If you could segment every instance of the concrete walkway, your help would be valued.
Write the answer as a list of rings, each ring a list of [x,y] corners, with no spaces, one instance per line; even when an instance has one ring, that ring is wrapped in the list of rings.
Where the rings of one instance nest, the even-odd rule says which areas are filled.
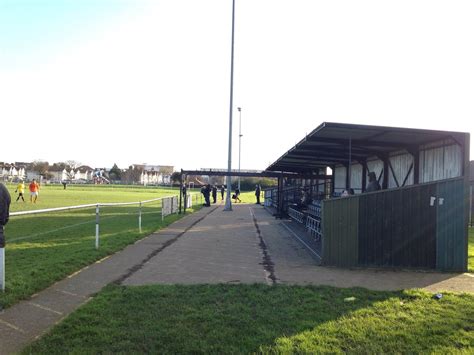
[[[227,283],[310,284],[349,287],[357,286],[378,290],[396,290],[410,288],[422,288],[433,292],[442,290],[474,292],[474,274],[448,274],[421,272],[403,272],[368,270],[347,270],[317,266],[320,258],[298,240],[297,236],[286,223],[275,219],[260,205],[235,205],[232,213],[224,212],[222,205],[205,208],[178,221],[169,227],[144,239],[109,257],[87,267],[34,296],[30,300],[22,302],[0,313],[0,354],[9,354],[18,351],[87,301],[107,284],[114,282],[126,285],[163,284]]]

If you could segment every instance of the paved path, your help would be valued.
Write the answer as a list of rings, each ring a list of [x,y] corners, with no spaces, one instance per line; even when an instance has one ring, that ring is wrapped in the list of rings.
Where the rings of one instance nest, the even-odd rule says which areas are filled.
[[[284,223],[275,219],[259,205],[235,205],[232,213],[224,212],[221,205],[205,208],[180,220],[169,227],[142,240],[109,257],[87,267],[34,296],[30,300],[22,302],[0,313],[0,354],[7,354],[18,351],[87,301],[107,284],[114,282],[130,285],[180,283],[184,284],[205,283],[223,283],[312,284],[345,287],[359,286],[377,290],[394,290],[410,288],[424,288],[430,291],[448,290],[474,292],[474,274],[448,274],[421,272],[401,272],[366,270],[347,270],[317,266],[320,258],[305,247]]]
[[[219,207],[175,243],[152,258],[139,270],[125,280],[122,284],[131,285],[182,283],[180,284],[233,282],[249,283],[256,282],[291,284],[310,284],[340,287],[361,287],[377,290],[396,290],[414,288],[423,288],[431,292],[446,291],[474,292],[474,274],[468,274],[356,269],[352,270],[318,266],[319,256],[302,244],[298,237],[287,224],[275,219],[261,206],[249,205],[234,205],[232,213],[225,212]]]
[[[303,284],[325,285],[339,287],[362,287],[375,290],[397,290],[415,288],[421,288],[433,292],[445,291],[466,292],[474,293],[474,274],[462,274],[427,272],[401,271],[361,269],[345,269],[316,266],[318,257],[313,254],[297,240],[297,236],[287,228],[287,224],[273,218],[265,211],[261,209],[255,209],[255,215],[259,222],[263,237],[267,245],[269,253],[274,264],[275,274],[278,282],[286,284]]]

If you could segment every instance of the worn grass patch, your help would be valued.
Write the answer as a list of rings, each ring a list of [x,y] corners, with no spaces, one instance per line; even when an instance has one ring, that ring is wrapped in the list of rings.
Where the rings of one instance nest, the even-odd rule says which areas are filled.
[[[435,300],[431,294],[419,291],[391,292],[380,292],[361,289],[345,289],[306,286],[222,285],[164,285],[137,287],[109,286],[94,299],[57,326],[47,335],[26,349],[23,353],[155,353],[166,354],[189,353],[348,353],[472,353],[474,349],[474,295],[445,294],[441,300]]]

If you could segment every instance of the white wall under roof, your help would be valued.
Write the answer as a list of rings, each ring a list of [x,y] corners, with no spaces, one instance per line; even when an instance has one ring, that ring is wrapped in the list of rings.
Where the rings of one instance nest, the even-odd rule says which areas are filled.
[[[441,180],[462,176],[462,169],[463,159],[461,147],[455,143],[450,145],[428,149],[420,151],[420,183]]]

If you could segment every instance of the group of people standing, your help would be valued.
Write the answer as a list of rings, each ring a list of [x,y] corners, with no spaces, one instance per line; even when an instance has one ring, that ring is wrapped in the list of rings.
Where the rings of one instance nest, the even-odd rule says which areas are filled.
[[[210,199],[212,193],[213,204],[214,202],[214,205],[217,201],[217,199],[218,187],[215,185],[211,186],[209,183],[201,188],[201,193],[203,194],[205,201],[204,206],[209,207],[211,204]],[[225,188],[223,184],[220,188],[221,196],[222,200],[224,200]]]
[[[204,206],[208,207],[211,205],[210,198],[212,195],[213,203],[214,205],[217,201],[217,197],[218,187],[214,185],[206,184],[201,189],[201,193],[203,194],[205,201]],[[241,194],[240,190],[237,186],[232,195],[233,203],[241,203],[240,194]],[[261,204],[260,202],[261,190],[260,185],[256,185],[255,195],[257,200],[256,204]],[[225,185],[221,185],[220,189],[221,197],[222,201],[224,201],[225,189],[226,189]],[[184,186],[183,191],[186,191]],[[187,192],[183,192],[184,195]]]

